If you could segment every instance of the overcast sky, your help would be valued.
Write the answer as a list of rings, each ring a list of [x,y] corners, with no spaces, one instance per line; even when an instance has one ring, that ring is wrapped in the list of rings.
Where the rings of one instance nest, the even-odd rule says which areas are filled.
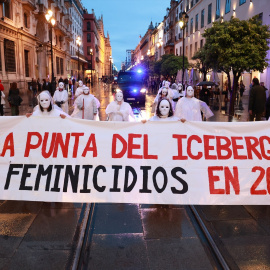
[[[89,0],[83,0],[83,4],[88,11],[88,13],[92,13],[93,8],[97,19],[103,14],[104,30],[107,37],[107,32],[109,33],[112,49],[112,56],[116,67],[120,70],[121,66],[121,62],[125,61],[127,49],[135,49],[139,41],[139,35],[144,36],[152,20],[154,26],[162,21],[166,13],[166,8],[170,6],[170,0]]]

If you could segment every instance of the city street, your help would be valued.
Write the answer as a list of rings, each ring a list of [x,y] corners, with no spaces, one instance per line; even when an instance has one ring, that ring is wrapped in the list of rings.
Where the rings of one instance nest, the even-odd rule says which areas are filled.
[[[171,205],[121,204],[91,203],[93,204],[13,201],[0,201],[0,269],[120,269],[185,269],[189,270],[214,269],[238,269],[249,270],[270,269],[270,206],[203,206]],[[105,108],[113,99],[110,85],[101,83],[90,90],[101,102],[99,115],[102,122],[106,120]],[[225,103],[223,95],[215,99],[211,99],[210,106],[214,114],[210,121],[216,121],[225,122],[229,121],[228,110],[229,104]],[[236,104],[234,118],[229,120],[236,122],[247,121],[248,115],[247,105],[249,93],[245,93],[240,102]],[[145,110],[142,114],[142,118],[151,116],[151,108],[155,95],[147,95]],[[25,94],[19,115],[23,115],[33,110],[29,103],[30,98]],[[71,96],[69,100],[69,107],[71,113],[74,100]],[[5,115],[10,115],[10,107],[5,107]]]

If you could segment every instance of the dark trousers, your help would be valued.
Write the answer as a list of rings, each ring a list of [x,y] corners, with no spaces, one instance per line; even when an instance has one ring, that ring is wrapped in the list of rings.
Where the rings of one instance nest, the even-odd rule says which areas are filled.
[[[254,121],[254,117],[255,119],[255,121],[261,121],[261,120],[263,113],[254,113],[253,111],[252,115],[249,115],[249,121]]]
[[[4,114],[3,104],[0,104],[0,115],[3,116]]]

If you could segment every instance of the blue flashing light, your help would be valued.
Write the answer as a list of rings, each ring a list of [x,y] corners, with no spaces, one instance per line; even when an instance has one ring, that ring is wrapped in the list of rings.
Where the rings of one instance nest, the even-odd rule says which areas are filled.
[[[133,89],[133,92],[136,93],[137,93],[138,90],[137,89]]]
[[[139,69],[137,71],[139,74],[143,72],[141,71],[143,70]]]

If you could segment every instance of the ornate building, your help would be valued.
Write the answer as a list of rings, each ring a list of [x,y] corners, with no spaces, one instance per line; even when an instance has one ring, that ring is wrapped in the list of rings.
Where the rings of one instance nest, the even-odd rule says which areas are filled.
[[[88,14],[85,10],[83,30],[84,34],[83,39],[85,45],[84,50],[84,54],[88,60],[87,67],[85,74],[88,78],[92,79],[95,81],[104,77],[109,77],[111,74],[111,69],[112,61],[111,63],[112,50],[111,48],[109,35],[107,32],[107,37],[105,36],[104,31],[103,19],[102,15],[98,20],[96,17],[93,8],[92,13]]]
[[[28,88],[28,84],[33,78],[41,80],[48,77],[51,81],[52,73],[51,57],[53,54],[53,68],[56,79],[68,77],[74,72],[72,56],[76,54],[75,40],[78,35],[82,35],[82,17],[77,14],[78,7],[80,7],[80,3],[74,0],[24,0],[20,1],[14,0],[3,0],[0,4],[0,77],[6,89],[8,89],[10,83],[16,81],[22,92],[26,92]],[[46,20],[45,15],[48,10],[51,10],[56,22],[53,28]],[[53,53],[51,53],[51,35],[52,37],[52,47]],[[83,53],[82,46],[81,47],[81,54]]]

